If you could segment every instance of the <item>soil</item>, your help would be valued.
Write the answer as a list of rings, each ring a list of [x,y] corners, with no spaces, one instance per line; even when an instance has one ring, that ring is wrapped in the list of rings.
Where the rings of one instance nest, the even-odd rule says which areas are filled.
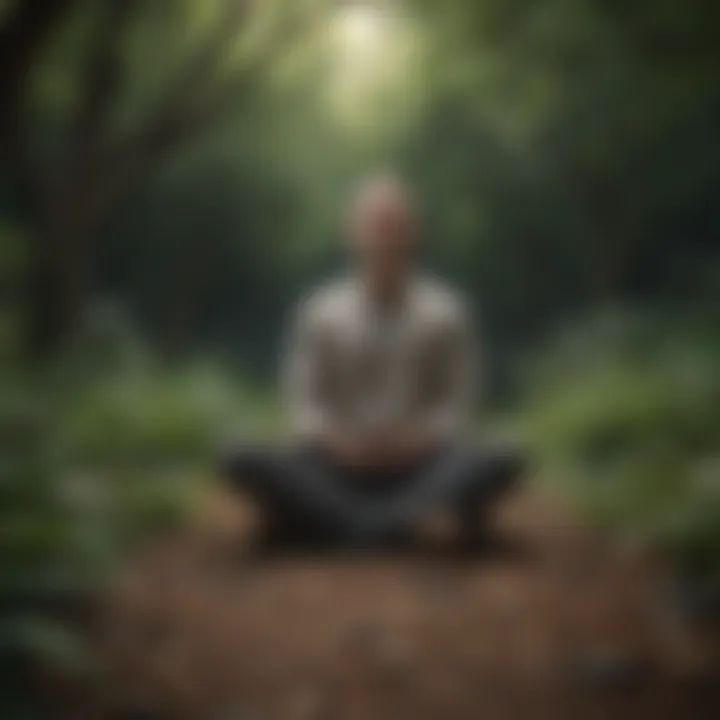
[[[495,522],[505,547],[467,558],[455,554],[448,529],[438,522],[415,547],[391,553],[324,556],[261,556],[251,551],[256,522],[251,510],[219,492],[208,497],[194,526],[145,550],[127,566],[103,613],[98,642],[111,679],[116,710],[106,718],[165,718],[169,720],[412,720],[498,719],[665,718],[695,720],[720,717],[718,637],[679,618],[665,598],[660,564],[629,549],[613,548],[600,531],[583,527],[557,500],[529,487],[507,501]]]

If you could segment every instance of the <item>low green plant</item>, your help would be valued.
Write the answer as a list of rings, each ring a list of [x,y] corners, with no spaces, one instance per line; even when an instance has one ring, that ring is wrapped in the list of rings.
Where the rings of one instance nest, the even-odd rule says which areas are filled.
[[[619,343],[585,353],[586,362],[578,362],[576,353],[571,363],[561,351],[554,361],[546,358],[544,367],[553,370],[537,375],[523,413],[526,429],[550,476],[597,521],[628,541],[665,550],[681,566],[707,576],[720,576],[720,377],[716,371],[720,363],[719,349],[706,339],[688,339],[668,334],[662,343],[648,344],[642,352]]]
[[[0,533],[0,667],[48,667],[60,677],[87,671],[95,664],[78,631],[78,614],[110,578],[127,552],[148,537],[184,520],[199,492],[213,476],[214,455],[221,440],[229,436],[243,415],[256,417],[264,404],[211,362],[169,367],[154,359],[131,332],[111,332],[108,317],[101,324],[102,332],[78,342],[62,360],[41,372],[4,367],[0,379]],[[31,709],[37,705],[37,694],[23,693],[25,677],[10,686],[18,705],[25,695]]]

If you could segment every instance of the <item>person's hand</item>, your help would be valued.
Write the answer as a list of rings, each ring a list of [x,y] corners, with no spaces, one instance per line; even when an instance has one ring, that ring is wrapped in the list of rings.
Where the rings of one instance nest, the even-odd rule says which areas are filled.
[[[372,454],[381,466],[395,466],[410,465],[429,453],[435,444],[429,436],[413,428],[396,428],[379,433],[372,438]]]
[[[412,428],[390,428],[365,434],[340,432],[329,434],[325,440],[325,445],[334,461],[343,466],[359,469],[387,468],[413,464],[431,451],[435,444],[429,436]]]
[[[373,462],[373,455],[371,443],[363,436],[357,434],[340,432],[328,434],[325,441],[326,448],[334,461],[340,465],[353,468],[360,468],[370,466]]]

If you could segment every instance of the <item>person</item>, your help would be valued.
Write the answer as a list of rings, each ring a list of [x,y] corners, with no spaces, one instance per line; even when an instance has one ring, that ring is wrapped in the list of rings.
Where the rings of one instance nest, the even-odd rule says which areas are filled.
[[[376,176],[363,183],[351,202],[348,223],[350,273],[319,288],[299,304],[293,319],[282,373],[292,436],[287,447],[234,447],[223,459],[223,473],[233,489],[252,497],[264,511],[273,536],[289,543],[316,542],[359,547],[385,543],[411,530],[425,515],[442,506],[457,513],[463,546],[475,546],[484,540],[488,510],[518,482],[524,463],[517,450],[475,447],[466,434],[472,415],[478,364],[472,316],[460,293],[418,268],[420,229],[419,216],[408,188],[393,176]]]

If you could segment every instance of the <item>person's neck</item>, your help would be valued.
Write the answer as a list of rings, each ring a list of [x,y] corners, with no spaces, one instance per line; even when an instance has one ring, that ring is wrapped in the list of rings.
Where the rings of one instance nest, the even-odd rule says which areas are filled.
[[[372,302],[383,307],[390,307],[398,305],[404,300],[410,282],[411,274],[409,270],[391,277],[379,277],[370,273],[361,273],[361,280]]]

